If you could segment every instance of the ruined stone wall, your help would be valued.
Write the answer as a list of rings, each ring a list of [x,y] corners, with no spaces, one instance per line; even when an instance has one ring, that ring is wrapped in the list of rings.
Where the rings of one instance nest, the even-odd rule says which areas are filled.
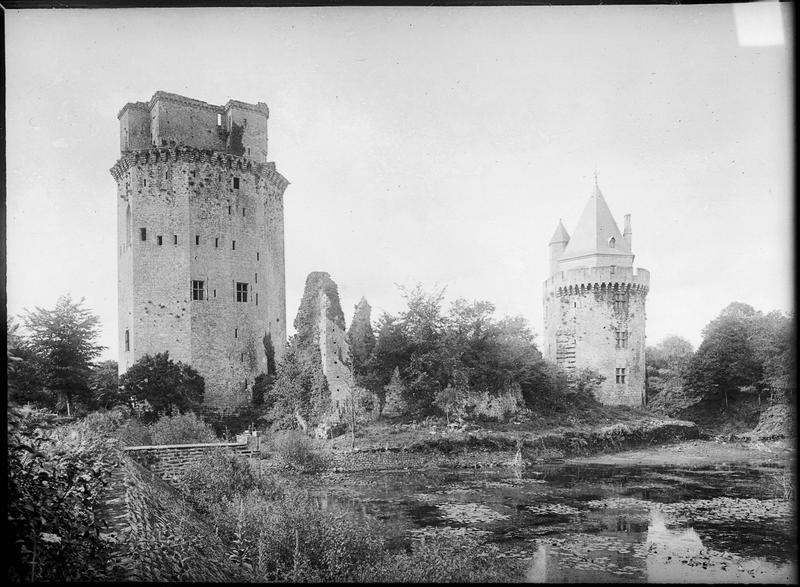
[[[267,124],[268,118],[265,104],[262,108],[231,100],[226,107],[226,124],[229,132],[227,140],[227,147],[230,153],[245,156],[256,161],[267,162]]]
[[[331,404],[336,413],[342,413],[355,385],[352,368],[352,360],[347,336],[343,324],[343,315],[337,299],[333,301],[322,289],[319,294],[319,326],[320,336],[319,341],[323,372],[327,380],[331,396]],[[331,312],[342,315],[342,321],[332,320],[328,317]]]
[[[269,285],[265,292],[267,311],[267,326],[266,331],[272,341],[275,353],[275,361],[280,361],[286,353],[287,324],[286,311],[284,230],[283,188],[278,184],[268,181],[262,181],[259,188],[260,197],[265,201],[263,219],[266,259],[262,251],[261,258],[264,269],[264,277]]]
[[[199,149],[220,150],[225,149],[225,135],[222,127],[217,125],[217,114],[223,114],[223,110],[200,101],[158,92],[151,101],[151,138],[154,146],[190,145]]]
[[[139,102],[130,104],[121,112],[119,117],[120,123],[120,151],[123,152],[131,150],[146,149],[151,146],[151,125],[149,107],[146,103]]]
[[[644,396],[645,372],[645,300],[649,285],[649,273],[642,269],[601,267],[559,272],[544,283],[545,333],[545,357],[561,366],[569,373],[573,375],[582,369],[589,368],[597,371],[606,378],[594,395],[602,402],[608,404],[642,405]],[[616,331],[627,332],[626,347],[617,348]],[[625,384],[616,382],[616,368],[625,368]],[[615,307],[615,294],[624,292],[626,301],[621,307]]]
[[[269,331],[277,351],[283,352],[286,337],[282,215],[282,195],[288,182],[274,170],[274,164],[257,164],[240,157],[188,148],[128,152],[111,171],[118,183],[119,207],[119,287],[120,373],[145,354],[169,351],[172,358],[194,366],[206,380],[206,404],[222,408],[231,407],[249,399],[249,388],[258,374],[267,370],[263,339]],[[192,300],[192,280],[204,282],[203,300]],[[247,283],[247,302],[237,301],[236,283]],[[125,330],[130,331],[130,351],[125,351]],[[131,228],[127,228],[127,207],[131,209]],[[141,240],[141,228],[146,229],[145,240]],[[126,243],[131,232],[131,245]]]

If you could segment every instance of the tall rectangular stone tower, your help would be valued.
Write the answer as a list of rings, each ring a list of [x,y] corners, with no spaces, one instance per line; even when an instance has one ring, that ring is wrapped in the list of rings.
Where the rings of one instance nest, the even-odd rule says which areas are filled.
[[[119,111],[121,156],[110,171],[117,183],[118,221],[118,268],[119,368],[121,374],[143,355],[169,351],[170,357],[193,366],[206,380],[205,403],[214,408],[231,408],[249,400],[252,383],[259,373],[268,371],[265,339],[271,339],[278,360],[283,352],[286,338],[283,197],[288,182],[267,159],[268,105],[230,101],[223,107],[184,97],[159,91],[147,102],[128,103]]]
[[[629,214],[625,218],[624,234],[620,232],[597,184],[571,238],[560,222],[550,242],[550,278],[544,282],[545,357],[564,368],[572,382],[582,369],[593,369],[606,378],[595,393],[600,402],[613,405],[643,405],[645,397],[645,300],[649,287],[649,271],[639,268],[633,269],[632,234]]]

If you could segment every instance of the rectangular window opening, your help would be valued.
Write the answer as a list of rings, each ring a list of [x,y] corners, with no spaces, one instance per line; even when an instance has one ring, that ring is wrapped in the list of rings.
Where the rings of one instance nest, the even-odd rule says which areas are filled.
[[[176,235],[174,235],[173,242],[174,240],[174,245],[177,245],[178,243],[178,236]]]
[[[142,241],[146,241],[146,228],[140,228],[140,240]]]
[[[230,204],[228,207],[228,214],[231,215],[232,211],[232,207]]]
[[[234,333],[234,337],[237,338],[238,338],[238,328],[235,328]]]
[[[222,126],[222,114],[218,113],[217,114],[217,123],[216,121],[217,126]]]
[[[248,302],[248,283],[238,282],[236,284],[236,302]]]
[[[259,295],[256,291],[255,298],[255,305],[258,305],[259,301]]]
[[[616,348],[627,348],[628,344],[628,332],[626,331],[617,330],[615,334],[616,334]]]
[[[158,235],[157,238],[157,245],[159,245],[159,246],[163,245],[163,239],[161,235]]]
[[[258,283],[258,274],[256,273],[255,272],[254,279],[255,277],[254,282],[257,283]]]
[[[125,334],[125,351],[130,351],[130,335],[129,330],[126,329]]]
[[[241,353],[240,356],[240,362],[244,362],[244,353]]]
[[[260,254],[261,253],[257,252],[257,262],[260,258]]]
[[[614,291],[613,297],[614,303],[614,309],[618,311],[624,311],[628,302],[627,291]]]
[[[233,180],[233,188],[235,189],[239,189],[240,183],[240,181],[238,177],[234,177]]]
[[[619,384],[623,384],[625,383],[626,375],[626,369],[624,368],[616,368],[616,383]]]
[[[246,210],[243,206],[242,213],[243,217],[247,216],[246,215],[245,212]]]
[[[192,280],[192,300],[197,300],[202,301],[204,298],[204,281],[200,280]]]
[[[200,236],[198,235],[196,235],[196,237],[195,241],[196,245],[199,245],[200,243]]]
[[[234,239],[232,242],[232,250],[235,250],[236,246],[236,242]]]
[[[219,244],[219,238],[217,238],[219,237],[215,238],[215,248],[218,248]]]

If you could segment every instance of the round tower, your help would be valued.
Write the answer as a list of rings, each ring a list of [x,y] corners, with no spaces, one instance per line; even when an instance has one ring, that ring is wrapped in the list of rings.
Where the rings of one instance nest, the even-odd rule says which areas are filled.
[[[562,252],[551,264],[551,277],[543,284],[545,357],[564,368],[572,385],[583,369],[598,371],[605,379],[594,393],[602,403],[614,405],[643,405],[645,396],[645,301],[649,286],[649,271],[632,266],[634,256],[630,249],[630,215],[626,216],[625,235],[621,234],[599,190],[597,185],[571,238]]]

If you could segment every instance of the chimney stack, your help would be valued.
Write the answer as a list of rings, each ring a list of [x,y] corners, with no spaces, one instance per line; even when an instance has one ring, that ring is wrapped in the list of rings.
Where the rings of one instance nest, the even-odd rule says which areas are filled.
[[[632,240],[631,217],[630,213],[624,216],[624,225],[623,238],[628,248],[632,253]]]

